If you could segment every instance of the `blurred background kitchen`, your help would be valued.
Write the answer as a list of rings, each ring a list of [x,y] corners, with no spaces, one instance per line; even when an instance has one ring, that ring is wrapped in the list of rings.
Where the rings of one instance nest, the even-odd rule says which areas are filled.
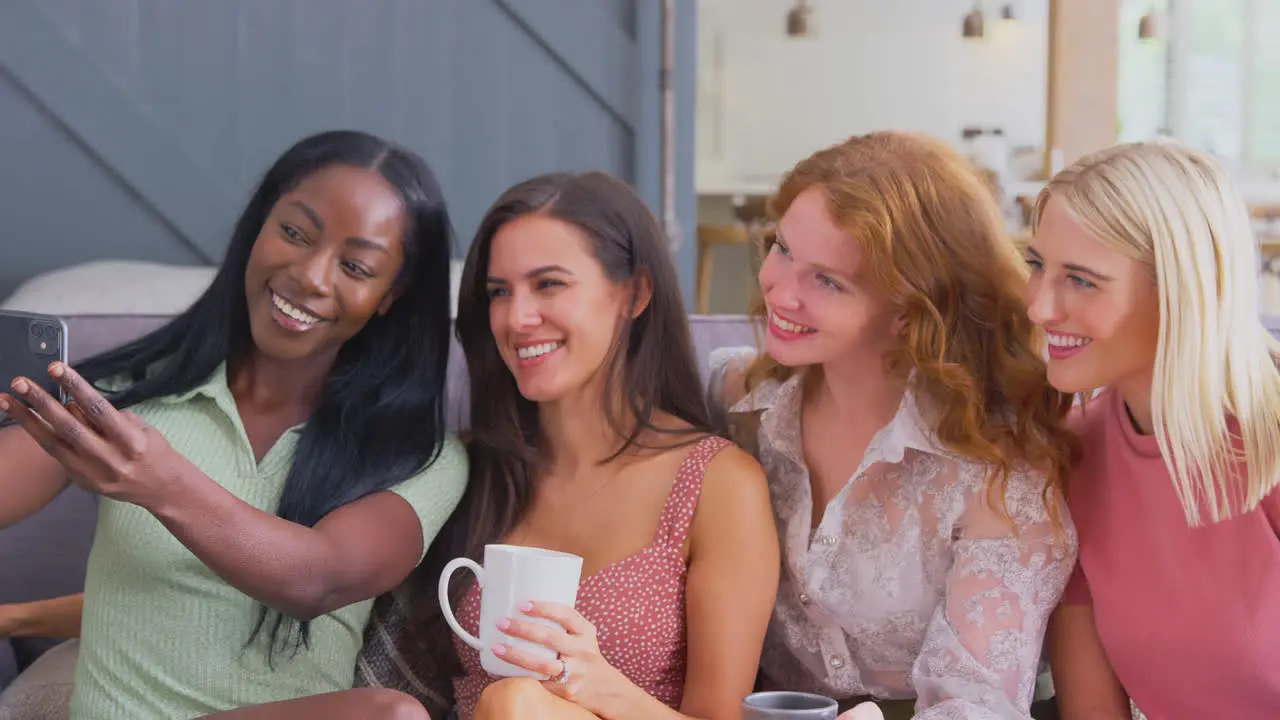
[[[1280,0],[732,0],[698,0],[698,57],[695,180],[697,195],[697,310],[713,313],[741,313],[748,301],[746,277],[756,270],[752,236],[767,196],[790,165],[813,150],[853,134],[884,128],[919,130],[952,142],[985,169],[999,191],[1012,234],[1025,236],[1026,208],[1049,174],[1083,154],[1116,142],[1171,135],[1217,154],[1237,173],[1257,222],[1260,252],[1266,260],[1260,301],[1263,314],[1280,314],[1280,46]]]

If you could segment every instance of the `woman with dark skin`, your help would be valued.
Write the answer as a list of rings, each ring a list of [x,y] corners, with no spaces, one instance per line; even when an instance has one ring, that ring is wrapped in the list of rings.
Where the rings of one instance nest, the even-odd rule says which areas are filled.
[[[65,407],[23,377],[0,402],[16,426],[0,429],[0,529],[42,508],[71,482],[101,496],[97,532],[87,574],[82,638],[71,713],[73,718],[187,717],[348,688],[373,598],[406,578],[461,497],[467,478],[461,445],[446,435],[444,385],[449,335],[449,221],[440,190],[429,168],[414,154],[360,132],[331,132],[304,139],[284,153],[266,173],[237,224],[225,259],[211,286],[192,307],[161,330],[72,368],[56,362],[48,370],[72,399]],[[364,699],[374,707],[396,708],[409,698],[371,690]]]

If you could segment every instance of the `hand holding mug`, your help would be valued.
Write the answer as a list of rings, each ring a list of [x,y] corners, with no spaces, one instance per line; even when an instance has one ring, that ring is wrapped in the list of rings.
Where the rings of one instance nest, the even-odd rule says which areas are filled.
[[[483,566],[467,558],[455,559],[446,565],[439,580],[438,595],[444,618],[461,640],[479,652],[482,669],[493,675],[507,677],[525,676],[543,680],[560,672],[558,664],[548,673],[508,662],[493,652],[498,645],[514,646],[522,656],[533,656],[555,662],[556,652],[540,644],[510,637],[496,626],[499,622],[521,614],[519,608],[527,603],[550,603],[571,607],[575,604],[581,572],[582,558],[575,555],[516,545],[489,544],[484,549]],[[476,634],[472,634],[458,622],[450,605],[449,582],[454,572],[463,567],[474,572],[480,591],[480,615]],[[552,629],[559,627],[552,619],[531,618],[523,622],[541,623]]]
[[[521,676],[537,678],[549,691],[600,716],[636,687],[602,657],[594,626],[574,609],[581,573],[581,556],[524,546],[491,544],[485,547],[483,566],[463,557],[447,563],[440,577],[438,591],[444,618],[461,639],[480,653],[481,667],[492,675],[511,677]],[[464,567],[475,573],[480,590],[480,614],[476,636],[460,625],[449,604],[449,582],[453,573]]]
[[[547,677],[542,683],[549,691],[596,714],[620,700],[631,683],[601,655],[594,626],[573,608],[558,603],[528,602],[518,609],[528,617],[553,621],[554,626],[514,617],[498,620],[497,629],[508,636],[549,648],[557,653],[555,657],[536,655],[500,642],[493,649],[495,654],[507,662]]]

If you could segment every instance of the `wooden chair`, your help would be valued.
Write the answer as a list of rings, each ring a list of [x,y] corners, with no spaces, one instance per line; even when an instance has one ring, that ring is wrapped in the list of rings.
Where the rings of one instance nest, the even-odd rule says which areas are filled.
[[[714,250],[720,245],[751,245],[753,236],[745,222],[721,225],[700,225],[697,229],[697,253],[698,275],[696,287],[696,309],[699,314],[709,314],[711,284],[713,277],[713,262]]]
[[[1249,205],[1249,213],[1253,220],[1258,242],[1264,253],[1270,258],[1274,258],[1280,249],[1280,203],[1255,203]]]
[[[734,195],[730,198],[734,220],[722,224],[699,225],[697,231],[698,275],[696,286],[696,304],[698,313],[707,314],[710,310],[710,292],[713,279],[713,258],[715,249],[722,245],[741,245],[756,246],[762,234],[769,226],[768,193]]]
[[[1274,223],[1280,220],[1280,203],[1255,203],[1249,205],[1249,212],[1251,217],[1256,221],[1262,221],[1268,223]]]

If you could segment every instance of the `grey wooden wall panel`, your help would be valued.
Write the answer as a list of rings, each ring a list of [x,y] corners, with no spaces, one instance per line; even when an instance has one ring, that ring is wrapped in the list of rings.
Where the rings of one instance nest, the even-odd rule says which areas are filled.
[[[220,188],[165,125],[143,107],[110,75],[106,73],[28,0],[11,0],[0,4],[0,65],[64,130],[138,195],[138,199],[170,224],[181,239],[206,256],[211,250],[206,231],[224,214],[216,201],[224,198]]]
[[[625,125],[635,117],[637,101],[636,84],[640,79],[635,70],[634,40],[617,23],[608,5],[596,2],[580,2],[576,4],[575,23],[566,23],[556,10],[567,6],[564,0],[494,0],[494,4],[505,12],[525,33],[529,38],[545,48],[548,56]]]
[[[232,187],[245,188],[280,149],[301,134],[337,125],[355,126],[395,137],[418,148],[461,195],[473,213],[479,191],[493,196],[514,179],[555,167],[599,166],[618,171],[617,160],[629,154],[630,130],[603,108],[492,0],[443,0],[319,4],[305,0],[175,3],[171,0],[125,0],[108,5],[92,0],[56,0],[44,8],[77,44],[179,135],[191,151]],[[598,12],[554,17],[568,37],[597,36],[581,24],[617,19]],[[583,4],[586,0],[547,0],[525,10],[529,16]],[[625,50],[614,45],[612,66],[619,67]],[[620,70],[606,80],[622,83]],[[106,31],[85,32],[86,25]]]
[[[622,28],[629,36],[635,38],[637,34],[637,25],[638,9],[637,2],[648,2],[652,0],[598,0],[600,4],[607,6],[618,27]]]
[[[22,56],[0,47],[0,214],[18,235],[50,235],[40,247],[0,238],[0,297],[30,273],[101,257],[127,257],[174,262],[217,261],[236,211],[267,162],[304,133],[341,126],[362,128],[394,138],[420,151],[437,170],[453,208],[462,249],[480,216],[500,191],[529,175],[556,169],[604,169],[629,179],[657,209],[657,125],[643,114],[657,112],[657,34],[651,22],[658,0],[110,0],[2,0],[0,22],[44,25],[54,39]],[[12,188],[36,180],[28,165],[47,157],[60,181],[31,186],[32,202],[18,203]],[[78,218],[47,222],[63,193],[80,199]],[[692,147],[681,170],[692,193]],[[691,19],[693,0],[678,0]],[[19,72],[23,60],[37,70]]]
[[[0,234],[0,296],[28,275],[85,261],[124,256],[182,264],[201,262],[200,254],[188,244],[176,241],[172,228],[146,206],[118,177],[87,153],[8,76],[0,72],[0,216],[6,220]]]

